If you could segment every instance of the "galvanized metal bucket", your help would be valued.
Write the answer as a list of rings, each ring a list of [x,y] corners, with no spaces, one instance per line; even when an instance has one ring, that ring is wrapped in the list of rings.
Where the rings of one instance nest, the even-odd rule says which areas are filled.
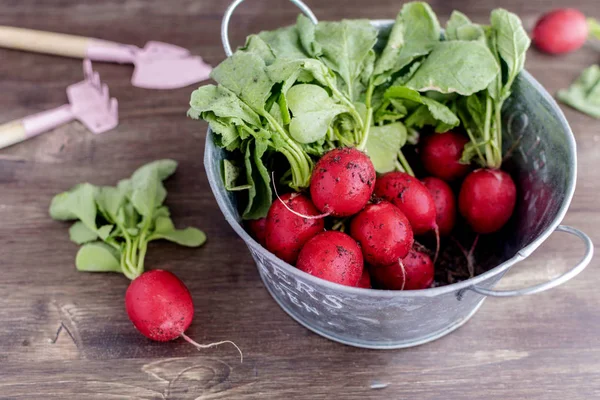
[[[220,208],[228,222],[245,242],[257,264],[260,275],[267,289],[278,304],[293,318],[307,328],[329,339],[353,346],[380,349],[400,348],[414,346],[434,340],[449,333],[464,324],[479,308],[487,296],[505,297],[532,294],[547,290],[566,282],[582,271],[589,263],[593,254],[593,244],[586,234],[574,228],[559,225],[568,208],[574,191],[576,179],[576,147],[574,138],[565,117],[553,99],[529,73],[523,71],[516,81],[512,95],[507,103],[503,115],[505,149],[516,146],[509,163],[519,190],[514,228],[503,242],[502,263],[487,272],[468,280],[446,286],[416,291],[389,291],[354,288],[331,283],[305,273],[277,258],[251,238],[242,227],[235,196],[224,188],[221,176],[221,166],[225,153],[214,144],[212,131],[207,134],[204,162],[210,185]],[[512,266],[529,256],[555,230],[578,236],[585,244],[585,254],[579,263],[566,273],[548,282],[524,289],[505,291],[492,290],[494,286]],[[223,40],[227,55],[231,54],[227,34],[229,18],[234,8],[243,0],[238,0],[229,7],[223,22]],[[372,22],[384,35],[394,21],[384,20]],[[298,0],[291,0],[315,21],[309,9]]]

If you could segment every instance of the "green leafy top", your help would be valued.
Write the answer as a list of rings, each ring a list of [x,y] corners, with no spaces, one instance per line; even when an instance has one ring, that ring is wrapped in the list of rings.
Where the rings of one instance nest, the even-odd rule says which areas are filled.
[[[339,146],[353,146],[367,151],[379,173],[397,169],[412,172],[402,153],[402,145],[417,142],[420,129],[427,127],[439,132],[457,128],[465,130],[471,140],[463,154],[463,162],[475,161],[485,166],[496,168],[501,164],[501,109],[515,79],[523,67],[529,40],[517,16],[501,9],[492,11],[489,26],[475,24],[461,12],[453,11],[443,36],[438,19],[428,3],[410,2],[403,5],[382,48],[376,46],[378,33],[368,20],[346,20],[314,24],[301,14],[294,25],[248,37],[245,45],[214,69],[212,75],[218,85],[205,85],[192,93],[188,116],[208,121],[214,137],[214,143],[230,152],[232,159],[223,166],[227,190],[246,192],[248,200],[242,214],[245,219],[265,217],[272,200],[270,170],[267,166],[282,166],[280,180],[296,191],[308,187],[315,160],[328,150]],[[289,165],[280,165],[282,155]],[[156,188],[157,196],[161,193],[160,186]]]
[[[148,242],[152,240],[163,239],[173,241],[182,245],[194,247],[202,245],[206,239],[205,234],[195,228],[177,230],[170,219],[169,211],[163,204],[167,194],[162,182],[175,172],[177,165],[175,161],[166,159],[149,163],[136,170],[130,179],[120,181],[116,187],[97,187],[88,183],[77,185],[69,191],[56,195],[52,200],[49,210],[50,216],[56,220],[76,220],[69,230],[70,239],[81,246],[76,258],[77,270],[95,272],[121,272],[132,280],[144,271],[144,259]]]
[[[300,84],[292,87],[287,93],[287,104],[290,111],[294,114],[289,127],[290,133],[297,142],[307,144],[315,142],[325,137],[334,118],[338,115],[348,111],[347,107],[337,104],[322,87],[312,84]]]
[[[401,70],[419,57],[429,54],[440,40],[440,26],[437,17],[428,4],[420,2],[410,2],[405,4],[398,15],[390,33],[387,43],[376,63],[374,71],[376,85],[384,83],[394,74]]]
[[[342,90],[352,102],[358,100],[358,95],[355,91],[356,81],[360,76],[364,67],[364,62],[377,40],[377,31],[368,20],[343,20],[339,22],[322,22],[317,25],[315,32],[315,39],[321,50],[320,59],[340,77]]]
[[[503,80],[502,98],[507,98],[510,93],[510,87],[519,73],[524,67],[526,52],[530,45],[530,40],[526,33],[518,16],[503,9],[497,9],[492,11],[491,16],[492,39],[495,43],[494,48],[505,63],[507,67],[507,73]]]
[[[483,166],[491,168],[500,168],[502,161],[502,128],[501,113],[504,102],[510,95],[512,85],[517,76],[524,67],[526,52],[530,44],[530,40],[527,35],[518,16],[503,9],[497,9],[491,12],[490,21],[492,25],[484,27],[473,23],[465,16],[457,12],[453,13],[447,25],[447,36],[450,41],[469,41],[487,46],[494,58],[499,72],[489,83],[486,89],[478,93],[472,94],[468,99],[457,99],[457,109],[463,126],[470,138],[470,142],[465,148],[462,160],[465,164],[474,160]]]
[[[406,84],[406,86],[420,92],[435,91],[442,93],[457,93],[464,96],[468,96],[484,89],[492,82],[499,72],[499,67],[489,49],[483,43],[464,41],[439,42],[424,62]]]
[[[453,11],[446,27],[445,34],[447,40],[467,40],[465,41],[481,40],[485,43],[485,31],[480,25],[472,23],[468,17],[459,11]]]

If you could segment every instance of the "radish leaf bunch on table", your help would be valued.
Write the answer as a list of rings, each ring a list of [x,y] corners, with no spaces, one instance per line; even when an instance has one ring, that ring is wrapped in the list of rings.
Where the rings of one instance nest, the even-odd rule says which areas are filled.
[[[193,247],[201,246],[206,240],[205,234],[196,228],[176,229],[170,217],[169,209],[163,204],[167,195],[163,182],[176,171],[177,163],[172,160],[159,160],[140,167],[129,179],[119,181],[117,187],[97,186],[87,183],[79,184],[69,191],[56,195],[52,200],[49,212],[51,217],[56,220],[68,221],[75,220],[69,231],[71,241],[83,246],[79,249],[76,259],[77,270],[92,272],[120,272],[132,280],[144,273],[144,261],[149,241],[164,239],[184,246]]]
[[[582,112],[595,118],[600,118],[600,67],[597,65],[592,65],[584,70],[574,83],[567,89],[559,90],[557,94],[558,99],[564,103]]]

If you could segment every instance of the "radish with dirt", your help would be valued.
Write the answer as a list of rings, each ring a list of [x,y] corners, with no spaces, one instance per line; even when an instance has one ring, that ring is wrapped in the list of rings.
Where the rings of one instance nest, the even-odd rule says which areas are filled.
[[[373,164],[366,154],[354,148],[343,147],[332,150],[325,154],[316,164],[311,178],[310,187],[311,198],[317,208],[323,213],[336,217],[347,217],[355,214],[364,208],[373,193],[376,176]]]
[[[482,234],[492,233],[501,229],[509,220],[513,212],[516,202],[516,187],[512,179],[509,174],[501,170],[479,169],[472,173],[463,181],[459,196],[459,208],[461,213],[475,232]]]
[[[391,172],[380,177],[377,181],[375,187],[375,195],[392,203],[404,213],[408,219],[415,235],[421,235],[433,230],[437,230],[435,204],[429,190],[416,178],[404,172]]]
[[[261,219],[250,220],[246,221],[247,227],[251,235],[260,245],[265,246],[266,244],[266,222],[267,222],[266,218],[259,218]]]
[[[464,148],[469,140],[463,135],[450,131],[443,133],[436,133],[424,139],[420,148],[420,154],[421,160],[426,171],[430,174],[436,177],[450,182],[464,177],[468,173],[470,168],[469,164],[460,162]]]
[[[271,206],[267,217],[265,229],[265,243],[267,249],[283,260],[291,264],[295,264],[299,253],[306,242],[316,235],[324,230],[324,220],[318,216],[319,212],[308,197],[299,193],[288,193],[282,195],[278,201],[274,201]]]
[[[434,266],[430,257],[425,253],[411,249],[407,256],[396,262],[383,267],[375,267],[371,269],[371,274],[374,282],[381,288],[391,290],[416,290],[430,288],[434,279]]]
[[[449,185],[441,179],[434,177],[425,177],[422,181],[429,191],[434,201],[436,212],[436,223],[439,229],[440,236],[449,236],[455,226],[457,213],[455,196]]]
[[[398,208],[388,201],[380,201],[374,204],[370,204],[352,219],[350,229],[351,236],[360,243],[364,257],[367,263],[377,266],[387,265],[405,256],[413,245],[413,232],[408,219]]]
[[[372,288],[371,280],[368,268],[365,267],[363,270],[363,273],[356,286],[357,287],[361,288],[370,289]]]
[[[434,262],[437,258],[440,246],[439,229],[436,220],[436,205],[427,187],[414,177],[406,173],[397,171],[388,173],[379,178],[376,183],[375,192],[377,196],[390,202],[399,208],[409,220],[411,226],[415,236],[421,235],[433,231],[436,241],[436,248]]]
[[[297,268],[305,272],[325,280],[347,286],[356,286],[361,278],[363,273],[364,263],[362,254],[360,248],[355,240],[348,235],[341,232],[333,231],[326,231],[315,236],[306,243],[300,252],[298,257]]]

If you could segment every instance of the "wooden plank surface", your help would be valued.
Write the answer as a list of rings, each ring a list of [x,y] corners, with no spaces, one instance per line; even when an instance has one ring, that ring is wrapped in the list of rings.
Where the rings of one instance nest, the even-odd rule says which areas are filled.
[[[551,400],[600,398],[600,318],[599,263],[596,259],[580,277],[550,292],[524,298],[488,300],[474,318],[460,330],[433,343],[406,350],[380,351],[357,349],[334,343],[315,335],[291,320],[274,302],[263,287],[246,247],[220,215],[204,174],[202,160],[205,125],[184,118],[191,88],[169,91],[155,91],[133,88],[129,83],[132,67],[101,64],[95,66],[120,102],[120,126],[114,131],[95,137],[75,122],[0,153],[0,399],[286,399],[540,399]],[[49,220],[47,209],[52,195],[82,181],[110,185],[144,163],[165,156],[180,161],[178,173],[168,182],[169,202],[177,224],[198,226],[207,232],[210,241],[202,249],[186,249],[165,243],[153,244],[147,258],[149,266],[175,270],[193,293],[197,315],[188,333],[201,343],[231,338],[244,350],[245,360],[241,365],[234,350],[226,346],[199,352],[182,341],[165,344],[149,342],[133,329],[124,310],[123,297],[128,282],[121,276],[77,273],[72,265],[77,247],[69,242],[66,225]],[[0,3],[0,24],[92,36],[139,45],[152,38],[185,46],[215,66],[224,57],[219,36],[220,20],[228,2],[216,0],[84,0],[6,0]],[[80,79],[82,66],[78,61],[0,49],[0,121],[7,121],[59,105],[65,101],[64,87]],[[564,107],[577,139],[579,172],[577,191],[565,222],[585,231],[600,244],[597,165],[600,152],[600,123]],[[583,248],[573,239],[554,234],[531,259],[517,266],[502,282],[501,287],[525,286],[552,278],[577,261]],[[598,52],[588,48],[558,59],[530,51],[526,68],[552,93],[568,85],[584,67],[598,61]],[[293,22],[297,10],[284,0],[247,0],[232,21],[232,44],[240,44],[246,34]],[[444,21],[455,7],[483,22],[492,8],[502,6],[518,13],[530,27],[541,11],[562,5],[559,1],[485,0],[431,1],[432,5]],[[401,5],[398,1],[371,0],[367,3],[339,0],[307,1],[320,19],[357,18],[393,18]],[[569,4],[591,15],[598,12],[596,0],[575,0]]]

